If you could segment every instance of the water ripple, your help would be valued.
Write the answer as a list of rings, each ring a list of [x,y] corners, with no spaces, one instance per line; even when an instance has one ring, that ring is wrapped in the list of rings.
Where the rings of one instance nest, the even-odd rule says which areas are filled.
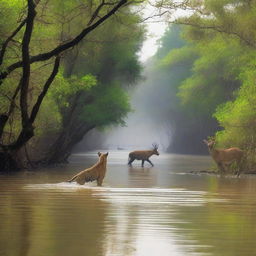
[[[194,191],[188,190],[181,188],[131,188],[97,187],[93,184],[87,184],[83,186],[77,185],[76,183],[72,183],[62,182],[63,183],[51,184],[31,184],[24,186],[25,189],[34,190],[41,190],[61,192],[73,193],[77,191],[86,190],[91,192],[91,196],[99,199],[113,204],[146,205],[160,205],[195,206],[200,206],[207,203],[217,203],[226,202],[229,200],[225,199],[219,198],[219,195],[215,193],[211,193],[204,191]]]

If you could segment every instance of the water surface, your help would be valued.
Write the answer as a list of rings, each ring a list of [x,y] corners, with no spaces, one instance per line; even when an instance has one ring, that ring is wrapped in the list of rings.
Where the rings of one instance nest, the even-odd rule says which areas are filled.
[[[0,255],[13,256],[64,256],[75,255],[98,256],[181,256],[185,255],[244,256],[251,256],[256,255],[255,239],[256,235],[256,180],[255,176],[227,177],[221,177],[210,175],[195,175],[188,172],[207,169],[212,163],[209,157],[202,156],[174,155],[164,154],[150,158],[155,165],[151,167],[146,163],[144,168],[140,168],[140,162],[135,161],[133,167],[127,167],[128,151],[116,151],[109,154],[107,175],[102,187],[97,187],[95,183],[86,184],[82,186],[65,182],[77,172],[91,165],[97,161],[97,156],[96,152],[76,154],[71,157],[70,164],[53,168],[42,169],[35,172],[25,172],[9,175],[0,175]]]

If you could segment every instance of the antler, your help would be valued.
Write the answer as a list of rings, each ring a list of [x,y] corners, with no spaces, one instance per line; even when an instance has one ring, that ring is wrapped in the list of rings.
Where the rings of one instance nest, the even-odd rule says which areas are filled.
[[[203,141],[208,147],[214,145],[216,142],[214,137],[210,137],[206,140],[204,139]]]
[[[205,139],[203,140],[206,144],[212,142],[216,142],[215,138],[213,137],[208,137],[208,139]]]
[[[158,149],[159,145],[157,143],[153,143],[152,145],[154,149]]]

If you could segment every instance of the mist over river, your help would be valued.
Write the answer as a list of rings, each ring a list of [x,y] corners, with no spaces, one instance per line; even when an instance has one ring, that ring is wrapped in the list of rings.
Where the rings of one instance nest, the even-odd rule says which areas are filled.
[[[243,175],[239,178],[189,174],[191,171],[204,170],[210,167],[213,161],[207,156],[198,156],[165,154],[160,152],[160,156],[152,156],[151,160],[156,166],[152,167],[146,163],[144,168],[140,167],[141,163],[135,161],[132,168],[127,165],[128,151],[110,151],[108,160],[107,173],[102,187],[97,187],[95,183],[88,183],[82,186],[65,182],[77,172],[91,165],[97,161],[97,155],[95,151],[71,155],[70,164],[52,168],[42,169],[35,172],[26,172],[11,174],[0,174],[0,255],[17,256],[68,256],[72,255],[105,256],[178,256],[195,255],[232,256],[236,255],[250,256],[255,255],[256,217],[256,200],[255,196],[256,184],[256,177]]]

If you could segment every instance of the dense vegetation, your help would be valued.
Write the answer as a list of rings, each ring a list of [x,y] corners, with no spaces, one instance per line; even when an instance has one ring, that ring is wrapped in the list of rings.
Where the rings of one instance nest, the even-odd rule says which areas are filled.
[[[0,26],[1,41],[0,62],[1,66],[0,73],[1,82],[0,105],[0,170],[12,170],[39,163],[47,164],[66,161],[73,147],[87,132],[96,127],[101,127],[111,124],[123,124],[125,115],[130,111],[129,98],[124,88],[134,83],[139,77],[141,68],[137,58],[137,54],[143,40],[144,28],[139,23],[139,15],[133,14],[126,0],[116,1],[55,1],[12,1],[0,0],[1,17]],[[122,12],[116,12],[122,7]]]
[[[130,3],[141,4],[140,2],[124,0],[107,2],[103,1],[34,0],[0,0],[0,10],[2,18],[0,22],[1,45],[0,54],[0,170],[17,169],[31,164],[42,163],[46,164],[66,161],[72,149],[91,129],[112,124],[123,124],[125,116],[130,110],[129,98],[126,92],[126,86],[136,83],[140,76],[141,68],[137,58],[144,36],[144,29],[136,9],[130,8]],[[200,0],[172,1],[155,2],[161,18],[177,9],[188,10],[186,15],[175,20],[172,18],[170,26],[161,40],[158,52],[151,60],[145,74],[151,78],[151,89],[157,88],[164,113],[157,113],[157,108],[153,109],[160,122],[165,122],[172,130],[172,140],[169,150],[173,152],[186,153],[200,153],[204,150],[202,140],[208,136],[215,136],[219,147],[237,146],[246,151],[245,169],[255,170],[256,160],[256,130],[255,126],[256,114],[255,104],[256,96],[255,81],[256,13],[256,0]]]
[[[181,111],[191,116],[182,121],[185,126],[190,126],[190,135],[193,130],[197,130],[199,135],[201,130],[208,131],[208,135],[214,135],[210,133],[209,126],[214,123],[208,121],[216,119],[220,128],[215,127],[215,136],[217,141],[217,147],[224,147],[237,146],[246,151],[245,170],[255,170],[256,160],[255,156],[256,144],[256,130],[255,126],[256,114],[255,102],[256,98],[255,79],[256,75],[255,60],[256,32],[255,28],[256,16],[256,1],[223,0],[217,1],[211,0],[203,1],[188,1],[184,2],[183,8],[189,9],[194,14],[178,19],[175,23],[186,25],[179,28],[183,43],[174,44],[175,31],[179,29],[171,26],[162,39],[157,60],[160,64],[160,69],[175,73],[178,66],[182,68],[183,79],[169,83],[171,90],[176,93],[176,102],[172,108],[176,111]],[[163,9],[168,9],[168,2],[162,5]],[[183,131],[179,129],[177,134],[186,135]],[[194,137],[187,137],[189,140]],[[174,118],[177,123],[178,118]]]
[[[170,132],[169,137],[171,138],[171,142],[167,150],[174,153],[197,154],[201,154],[207,152],[202,140],[209,135],[213,135],[217,128],[217,123],[205,108],[201,109],[200,102],[197,102],[197,99],[192,99],[192,95],[186,99],[191,101],[186,103],[181,97],[181,88],[185,81],[193,74],[192,68],[194,61],[198,58],[198,54],[191,44],[182,37],[182,27],[176,25],[172,25],[166,31],[164,35],[159,42],[160,46],[156,54],[147,64],[147,71],[146,76],[148,77],[147,86],[147,107],[156,122],[160,124],[165,125],[164,129]],[[152,102],[157,102],[157,106],[152,106]],[[157,96],[155,93],[157,85]]]

